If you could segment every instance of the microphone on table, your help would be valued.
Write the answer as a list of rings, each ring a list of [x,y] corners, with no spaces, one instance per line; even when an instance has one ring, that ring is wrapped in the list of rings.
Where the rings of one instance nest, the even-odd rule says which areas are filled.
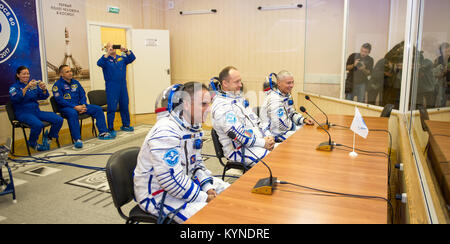
[[[246,151],[248,151],[267,167],[268,171],[269,169],[270,176],[271,177],[267,178],[260,179],[254,187],[252,191],[252,193],[267,195],[272,195],[273,193],[273,188],[274,188],[277,181],[277,178],[272,176],[272,172],[269,166],[260,158],[249,149],[247,148],[246,147]],[[237,138],[236,134],[231,131],[227,133],[227,136],[233,140],[234,141],[238,141]]]
[[[326,118],[326,122],[325,124],[321,124],[321,126],[327,130],[329,130],[332,125],[329,122],[329,120],[327,114],[318,106],[312,101],[308,95],[307,96],[306,94],[305,99],[309,101],[324,114]]]
[[[323,129],[328,135],[329,136],[329,140],[328,142],[324,142],[319,145],[316,149],[316,150],[323,151],[332,151],[334,148],[335,143],[333,142],[332,141],[330,133],[320,124],[306,111],[305,107],[301,106],[300,109],[300,111],[306,114],[311,118],[312,118],[315,123],[319,125],[319,127]]]

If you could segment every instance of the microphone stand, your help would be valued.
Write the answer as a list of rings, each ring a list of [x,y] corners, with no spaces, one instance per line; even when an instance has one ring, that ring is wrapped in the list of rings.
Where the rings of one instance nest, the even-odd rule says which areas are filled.
[[[302,112],[307,114],[315,123],[319,125],[319,127],[323,129],[328,135],[329,137],[329,141],[321,143],[316,149],[316,150],[321,151],[331,151],[334,149],[334,145],[335,143],[331,140],[331,136],[329,132],[319,123],[309,114],[303,106],[300,109]]]
[[[273,194],[273,190],[275,186],[277,181],[277,177],[272,177],[272,172],[269,166],[260,158],[247,148],[247,152],[248,151],[267,167],[268,171],[269,169],[270,177],[268,178],[264,178],[259,180],[253,188],[252,193],[267,195],[271,195]]]
[[[273,190],[277,181],[277,178],[272,176],[272,172],[269,166],[260,158],[248,148],[246,148],[246,151],[250,152],[252,155],[258,159],[258,161],[262,162],[269,171],[270,175],[270,177],[261,179],[258,181],[252,190],[252,193],[267,195],[271,195],[273,194]],[[234,141],[237,141],[236,136],[237,135],[233,132],[231,131],[226,135]]]
[[[324,124],[320,124],[321,126],[322,127],[326,129],[327,130],[329,130],[330,129],[332,125],[329,123],[329,119],[326,113],[318,106],[311,100],[309,96],[305,96],[305,99],[309,101],[324,114],[326,118],[326,123]]]

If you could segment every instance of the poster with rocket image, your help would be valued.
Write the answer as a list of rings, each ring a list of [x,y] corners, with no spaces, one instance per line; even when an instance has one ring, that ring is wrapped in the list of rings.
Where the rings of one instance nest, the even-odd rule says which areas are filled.
[[[41,0],[41,6],[43,14],[43,24],[44,28],[48,75],[48,80],[50,84],[60,79],[58,68],[62,65],[68,65],[72,70],[75,79],[81,81],[89,80],[89,59],[87,37],[85,10],[85,0]]]
[[[16,82],[15,74],[18,67],[25,66],[29,68],[30,74],[30,79],[42,80],[42,71],[40,47],[40,39],[39,34],[37,9],[35,0],[0,0],[0,90],[0,105],[6,105],[9,100],[9,87]]]

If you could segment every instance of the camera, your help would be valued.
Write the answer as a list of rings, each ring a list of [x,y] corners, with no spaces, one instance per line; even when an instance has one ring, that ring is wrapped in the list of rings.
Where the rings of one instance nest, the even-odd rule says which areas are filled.
[[[361,61],[360,60],[356,66],[359,70],[360,69],[363,67],[364,63]]]
[[[112,48],[116,50],[120,50],[121,49],[121,45],[113,45]]]

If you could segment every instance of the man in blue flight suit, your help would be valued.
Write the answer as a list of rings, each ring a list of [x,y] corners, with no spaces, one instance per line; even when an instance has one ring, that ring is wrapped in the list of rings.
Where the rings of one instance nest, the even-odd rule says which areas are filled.
[[[53,86],[53,93],[59,110],[64,117],[67,119],[73,140],[74,138],[76,148],[82,148],[83,144],[81,140],[80,127],[77,115],[85,113],[92,116],[96,121],[96,125],[99,131],[99,139],[104,140],[110,140],[115,138],[107,130],[105,118],[102,108],[100,106],[87,104],[86,94],[83,88],[79,82],[73,78],[73,74],[70,67],[66,65],[62,65],[59,70],[61,77]]]
[[[107,111],[108,130],[115,136],[114,127],[114,121],[118,103],[122,121],[121,131],[134,131],[134,128],[130,126],[129,100],[126,77],[127,65],[133,62],[136,58],[133,52],[121,46],[122,55],[117,55],[116,49],[114,49],[112,44],[108,43],[106,46],[106,54],[99,59],[97,65],[102,68],[106,85],[107,103],[108,110]]]

